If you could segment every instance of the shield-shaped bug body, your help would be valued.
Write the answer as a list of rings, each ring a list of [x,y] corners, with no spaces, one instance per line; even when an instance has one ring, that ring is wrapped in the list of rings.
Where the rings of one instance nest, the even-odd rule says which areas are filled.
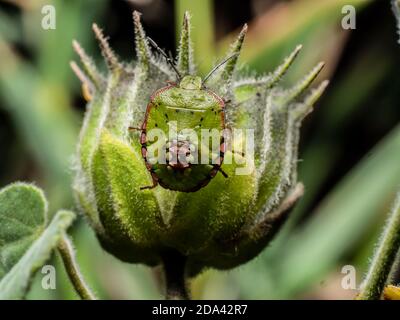
[[[153,185],[143,188],[153,188],[158,184],[167,189],[185,192],[194,192],[207,185],[210,181],[221,169],[225,151],[225,140],[223,134],[225,127],[224,101],[213,92],[204,88],[200,77],[192,76],[186,76],[177,84],[172,84],[156,91],[152,96],[148,105],[141,129],[140,142],[142,146],[142,155],[152,176]],[[218,146],[211,142],[215,138],[214,134],[218,134]],[[149,140],[151,130],[157,130],[162,135],[152,134]]]

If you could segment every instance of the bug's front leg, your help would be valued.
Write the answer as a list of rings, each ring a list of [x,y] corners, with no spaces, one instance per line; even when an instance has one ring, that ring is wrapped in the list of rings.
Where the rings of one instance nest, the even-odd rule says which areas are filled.
[[[152,176],[152,180],[153,184],[149,186],[145,186],[140,188],[140,190],[146,190],[146,189],[148,190],[153,189],[158,186],[158,181],[156,176],[152,173],[151,176]]]
[[[137,127],[130,127],[127,129],[131,132],[132,131],[144,131],[144,129]]]
[[[140,190],[145,190],[154,189],[157,185],[158,187],[158,183],[157,181],[153,181],[153,185],[149,186],[140,187]]]
[[[218,168],[218,171],[226,178],[228,178],[228,174],[224,171],[223,172],[222,168]]]

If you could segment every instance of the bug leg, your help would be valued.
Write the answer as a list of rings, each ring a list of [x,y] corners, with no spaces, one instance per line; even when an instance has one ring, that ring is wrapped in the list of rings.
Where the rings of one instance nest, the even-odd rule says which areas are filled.
[[[145,186],[140,188],[140,190],[152,189],[156,187],[157,185],[158,187],[158,181],[156,177],[153,173],[152,171],[151,175],[153,184],[149,186]]]
[[[150,186],[148,186],[140,187],[140,190],[147,190],[145,189],[151,190],[149,189],[153,189],[159,184],[156,184],[158,183],[154,184]]]
[[[158,186],[158,185],[157,181],[153,180],[153,185],[149,186],[140,187],[140,190],[153,189],[157,186]]]
[[[220,168],[218,168],[218,171],[221,172],[222,175],[226,178],[228,178],[228,174],[225,172]]]
[[[144,129],[136,127],[129,127],[128,130],[131,131],[143,131]]]

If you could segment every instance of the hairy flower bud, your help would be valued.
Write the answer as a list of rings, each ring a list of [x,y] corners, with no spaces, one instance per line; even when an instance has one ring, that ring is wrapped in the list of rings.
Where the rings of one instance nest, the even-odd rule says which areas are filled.
[[[160,88],[165,88],[167,81],[184,81],[175,74],[196,76],[190,34],[190,16],[185,15],[176,65],[164,57],[153,53],[140,22],[140,14],[133,12],[138,61],[128,65],[120,62],[110,48],[101,30],[95,24],[93,27],[108,68],[108,74],[103,76],[76,41],[73,46],[81,59],[84,71],[72,62],[72,68],[83,83],[84,92],[89,101],[78,145],[76,176],[74,187],[77,203],[92,225],[103,247],[112,254],[125,261],[155,265],[161,262],[163,255],[172,250],[188,258],[187,272],[192,275],[207,267],[229,269],[250,260],[262,250],[283,223],[289,210],[302,195],[303,189],[296,176],[297,154],[300,124],[325,89],[327,81],[303,97],[306,90],[324,65],[320,64],[291,89],[276,88],[276,85],[292,63],[300,50],[300,46],[271,74],[257,78],[241,76],[236,67],[238,58],[247,29],[246,25],[227,54],[223,64],[199,88],[211,102],[223,105],[221,127],[230,130],[232,137],[221,142],[221,162],[209,176],[196,175],[191,171],[184,171],[200,185],[196,192],[175,191],[173,183],[164,178],[164,187],[156,184],[162,181],[161,174],[145,161],[149,148],[143,149],[143,135],[150,125],[148,105]],[[188,95],[181,97],[183,111],[187,111],[199,104]],[[189,150],[189,144],[178,144],[174,141],[170,151]],[[186,88],[197,85],[196,77],[186,78]],[[177,169],[176,163],[168,168],[175,174]],[[154,114],[151,119],[165,116],[159,112]],[[235,130],[250,133],[235,136]],[[167,99],[159,93],[161,103]],[[185,116],[177,114],[177,121]],[[194,164],[193,171],[200,167]]]

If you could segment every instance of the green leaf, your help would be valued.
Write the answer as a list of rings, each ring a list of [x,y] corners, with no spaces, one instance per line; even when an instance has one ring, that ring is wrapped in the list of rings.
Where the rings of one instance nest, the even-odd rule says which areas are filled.
[[[57,245],[63,233],[71,224],[75,216],[74,213],[67,211],[59,211],[47,228],[47,203],[42,191],[38,188],[32,185],[21,183],[15,183],[5,188],[0,191],[0,295],[0,299],[19,299],[23,298],[30,284],[30,280],[37,269],[44,264],[50,256],[52,251]]]
[[[47,202],[42,191],[36,187],[32,185],[20,183],[15,183],[5,188],[0,191],[0,279],[15,265],[34,241],[38,238],[45,228],[47,221]]]
[[[75,217],[74,213],[70,211],[60,210],[43,233],[33,244],[20,260],[0,282],[0,300],[9,299],[19,299],[23,298],[30,284],[30,280],[35,272],[50,258],[52,251],[56,248],[58,243],[66,229],[70,226]]]

